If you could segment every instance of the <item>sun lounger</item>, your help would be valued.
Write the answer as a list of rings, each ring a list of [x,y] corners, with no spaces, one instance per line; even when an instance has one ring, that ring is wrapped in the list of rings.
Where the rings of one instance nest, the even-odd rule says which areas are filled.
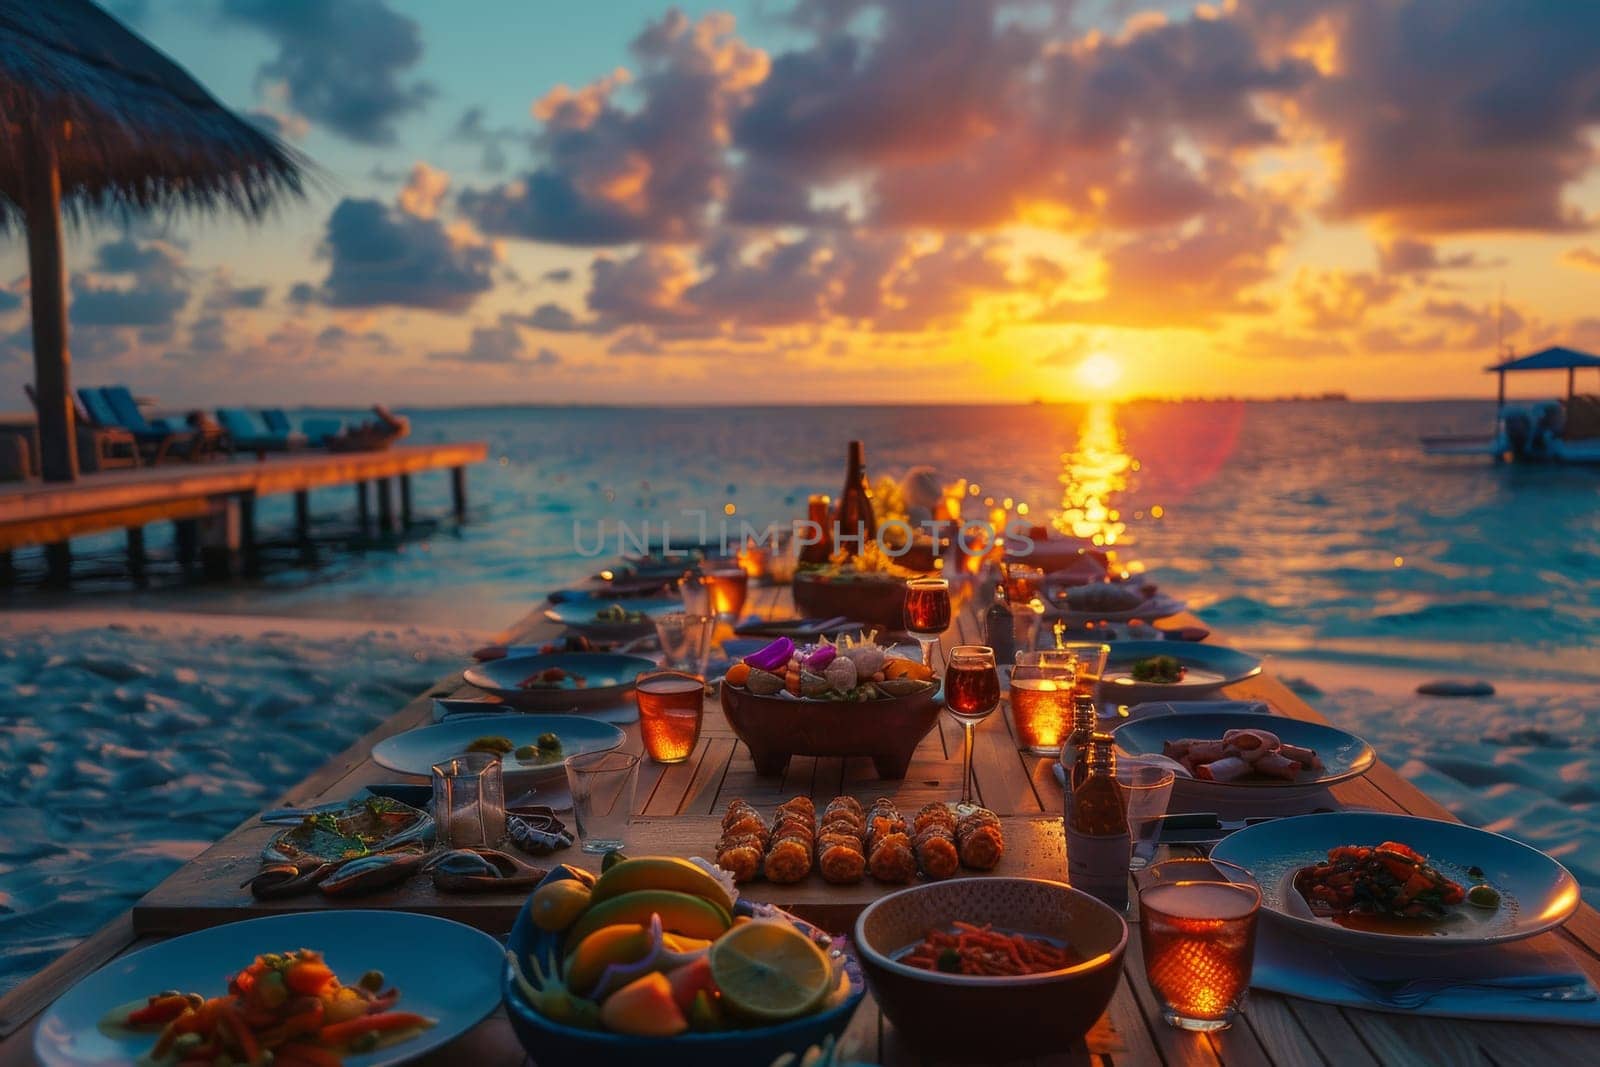
[[[340,434],[345,429],[343,420],[331,417],[313,417],[303,420],[301,430],[312,447],[325,447],[330,439]]]
[[[140,458],[137,442],[131,432],[121,427],[99,422],[80,400],[75,400],[75,412],[79,454],[87,470],[92,471],[139,466]],[[33,385],[24,383],[24,389],[37,413],[38,401]]]
[[[177,454],[198,458],[190,454],[197,439],[192,431],[174,429],[163,421],[159,425],[147,420],[139,408],[130,390],[122,385],[98,389],[98,396],[113,423],[131,432],[138,443],[146,461],[152,464],[160,463],[172,449],[177,449]],[[97,405],[90,399],[97,391],[86,389],[79,391],[92,414]]]
[[[227,446],[230,451],[287,451],[305,444],[305,436],[286,429],[280,432],[263,422],[259,422],[243,409],[229,408],[218,408],[216,414],[227,439]]]

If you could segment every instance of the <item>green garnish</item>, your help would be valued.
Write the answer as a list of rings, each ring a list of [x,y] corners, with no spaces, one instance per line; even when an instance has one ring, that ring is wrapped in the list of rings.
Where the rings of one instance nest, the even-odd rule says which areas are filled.
[[[959,973],[961,969],[961,955],[955,948],[944,948],[939,954],[936,960],[936,967],[939,971],[949,973]]]
[[[509,739],[501,736],[487,735],[477,738],[466,747],[466,752],[478,752],[499,755],[511,754],[517,746]]]
[[[538,737],[536,743],[539,748],[548,751],[554,751],[559,752],[562,747],[560,739],[556,734],[547,732]]]
[[[1490,910],[1499,908],[1501,901],[1501,894],[1491,886],[1487,884],[1480,884],[1471,888],[1466,895],[1467,903],[1473,906]]]
[[[1138,660],[1132,664],[1130,675],[1133,681],[1163,684],[1173,684],[1182,680],[1186,673],[1187,668],[1174,657],[1162,655]]]

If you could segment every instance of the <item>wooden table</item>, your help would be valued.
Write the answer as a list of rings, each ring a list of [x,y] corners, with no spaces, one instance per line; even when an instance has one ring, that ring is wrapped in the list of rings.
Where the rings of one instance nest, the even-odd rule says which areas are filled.
[[[1167,1064],[1258,1063],[1350,1065],[1412,1063],[1600,1063],[1600,1032],[1588,1029],[1438,1019],[1353,1010],[1259,992],[1251,993],[1242,1023],[1213,1036],[1177,1032],[1161,1022],[1143,972],[1135,924],[1123,979],[1107,1012],[1079,1046],[1038,1063]],[[875,779],[870,761],[796,757],[781,779],[761,779],[714,702],[709,702],[702,736],[690,760],[668,768],[643,760],[638,803],[642,815],[630,834],[632,853],[708,854],[717,837],[718,813],[738,795],[765,811],[791,795],[805,793],[822,802],[843,791],[864,799],[887,793],[908,813],[930,800],[953,800],[960,791],[961,734],[946,716],[922,743],[903,782]],[[0,1067],[30,1062],[31,1018],[77,978],[124,951],[184,931],[272,911],[325,906],[318,897],[271,903],[256,902],[239,888],[271,830],[251,821],[241,826],[153,890],[133,910],[0,1002],[0,1032],[16,1031],[0,1045]],[[997,873],[1064,878],[1065,864],[1060,818],[1062,795],[1046,759],[1018,754],[1005,715],[995,715],[979,728],[974,757],[981,801],[1002,815],[1009,851]],[[345,798],[366,784],[398,778],[367,759],[376,740],[428,721],[431,698],[462,688],[454,676],[440,683],[289,792],[284,802],[302,804]],[[357,899],[353,906],[405,908],[445,915],[503,935],[522,902],[522,896],[441,897],[421,878],[394,894]],[[857,887],[829,887],[814,876],[796,887],[750,884],[748,895],[780,904],[835,931],[845,931],[863,905],[884,891],[869,881]],[[1332,790],[1334,804],[1449,819],[1448,812],[1381,763],[1366,776]],[[501,1012],[425,1062],[517,1065],[526,1061]],[[868,997],[847,1034],[858,1059],[892,1065],[919,1063]],[[1555,938],[1600,983],[1600,915],[1586,905]],[[1235,697],[1266,700],[1281,714],[1317,722],[1323,719],[1278,681],[1262,675],[1229,691]],[[767,615],[789,613],[787,589],[756,590],[754,606]],[[546,639],[553,631],[535,615],[508,633],[507,639],[525,644]],[[978,640],[977,612],[969,601],[946,644]],[[558,859],[595,867],[595,858],[570,850]],[[630,746],[639,750],[637,726],[629,726]]]

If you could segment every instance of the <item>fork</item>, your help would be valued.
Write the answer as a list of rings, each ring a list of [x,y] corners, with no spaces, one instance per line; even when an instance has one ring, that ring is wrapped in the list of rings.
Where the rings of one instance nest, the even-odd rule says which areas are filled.
[[[1473,981],[1450,978],[1376,979],[1359,976],[1345,969],[1341,962],[1340,967],[1357,989],[1370,999],[1389,1006],[1406,1009],[1416,1008],[1443,993],[1456,990],[1500,990],[1513,992],[1526,999],[1570,1003],[1595,1001],[1598,995],[1588,985],[1586,976],[1577,973],[1511,976]]]

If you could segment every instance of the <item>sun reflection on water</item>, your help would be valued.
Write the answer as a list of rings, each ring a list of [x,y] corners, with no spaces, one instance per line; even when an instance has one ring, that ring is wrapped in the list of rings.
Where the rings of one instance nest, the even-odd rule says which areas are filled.
[[[1087,405],[1080,428],[1076,449],[1061,454],[1062,470],[1059,479],[1062,486],[1062,498],[1059,512],[1053,517],[1053,525],[1059,532],[1091,541],[1094,545],[1109,548],[1130,543],[1127,524],[1117,505],[1119,495],[1129,489],[1131,476],[1139,470],[1138,461],[1124,450],[1124,439],[1113,404],[1103,402]]]

